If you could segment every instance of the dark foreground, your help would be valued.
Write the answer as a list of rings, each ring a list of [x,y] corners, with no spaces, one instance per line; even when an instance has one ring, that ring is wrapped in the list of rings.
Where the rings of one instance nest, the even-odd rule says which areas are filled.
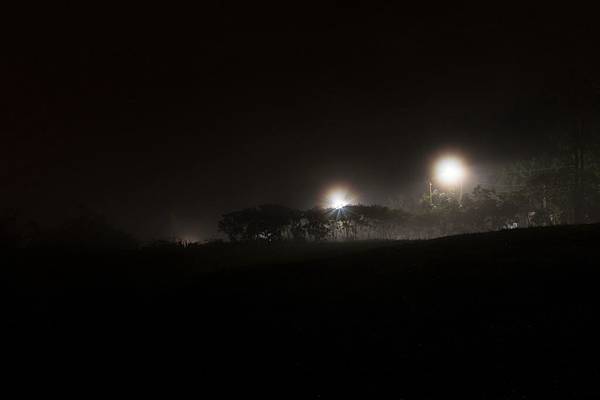
[[[296,246],[258,249],[223,245],[210,249],[161,249],[138,251],[80,253],[52,250],[5,252],[3,272],[4,318],[9,334],[3,343],[8,355],[3,362],[11,372],[4,377],[23,394],[29,392],[124,395],[163,394],[171,397],[184,390],[206,398],[236,397],[321,398],[353,397],[518,399],[523,398],[582,398],[600,395],[598,307],[600,303],[600,225],[588,225],[459,236],[423,242]]]

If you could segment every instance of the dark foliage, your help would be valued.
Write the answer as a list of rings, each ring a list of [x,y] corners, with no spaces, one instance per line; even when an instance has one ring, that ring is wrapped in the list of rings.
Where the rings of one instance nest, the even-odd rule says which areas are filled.
[[[337,209],[312,208],[304,211],[273,205],[265,205],[225,214],[219,224],[219,228],[231,242],[261,241],[269,243],[284,240],[309,241],[338,240],[360,240],[377,239],[384,240],[421,239],[456,234],[528,227],[564,224],[567,220],[560,217],[568,211],[545,197],[542,203],[536,204],[536,194],[519,191],[498,193],[493,189],[476,186],[471,193],[465,194],[459,199],[456,193],[435,192],[431,199],[427,197],[423,199],[421,206],[411,212],[377,205],[350,205]],[[596,221],[591,217],[596,214],[589,213],[588,222]]]

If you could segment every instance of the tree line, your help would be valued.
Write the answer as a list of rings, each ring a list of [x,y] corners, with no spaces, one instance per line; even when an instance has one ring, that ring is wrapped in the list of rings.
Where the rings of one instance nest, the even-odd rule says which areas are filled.
[[[486,186],[478,185],[469,193],[463,195],[454,190],[436,190],[428,192],[401,208],[376,205],[350,205],[340,208],[313,208],[306,210],[298,210],[279,205],[267,204],[231,212],[223,215],[218,228],[231,242],[260,241],[269,242],[287,240],[304,241],[389,239],[424,239],[453,234],[552,225],[600,222],[600,162],[589,152],[582,171],[574,163],[580,161],[564,153],[557,156],[545,156],[525,161],[515,162],[497,170],[493,175],[493,182]]]
[[[492,190],[476,187],[471,194],[466,195],[459,199],[452,193],[435,193],[432,199],[423,199],[419,210],[412,211],[378,205],[350,205],[340,208],[313,208],[306,210],[299,210],[273,204],[267,204],[231,212],[224,215],[219,223],[219,229],[231,242],[261,241],[270,242],[286,240],[303,241],[348,240],[362,240],[377,239],[381,240],[422,239],[456,233],[492,230],[513,227],[522,209],[512,198],[498,195]]]
[[[317,208],[298,210],[279,205],[267,204],[231,212],[222,216],[218,229],[232,241],[273,241],[288,240],[309,241],[375,239],[423,239],[452,234],[541,226],[600,222],[600,136],[596,134],[596,126],[588,121],[589,128],[584,133],[579,116],[574,130],[570,121],[563,134],[551,136],[541,145],[536,157],[508,163],[490,172],[490,182],[476,186],[471,192],[463,195],[456,190],[444,190],[439,188],[403,202],[401,207],[388,207],[380,205],[349,205],[339,209],[329,208]]]
[[[230,212],[223,215],[218,228],[231,242],[322,241],[389,239],[424,239],[453,234],[541,226],[600,222],[600,145],[597,140],[588,140],[584,151],[578,143],[559,140],[554,152],[540,153],[537,157],[510,163],[491,172],[489,182],[475,187],[471,192],[463,195],[455,190],[435,189],[414,197],[405,197],[400,206],[367,205],[357,204],[338,208],[315,208],[299,210],[272,203]],[[24,222],[17,211],[0,211],[0,247],[13,247],[22,245],[77,247],[135,248],[139,243],[132,236],[114,227],[102,216],[89,211],[66,221],[56,228],[43,230],[33,222]]]

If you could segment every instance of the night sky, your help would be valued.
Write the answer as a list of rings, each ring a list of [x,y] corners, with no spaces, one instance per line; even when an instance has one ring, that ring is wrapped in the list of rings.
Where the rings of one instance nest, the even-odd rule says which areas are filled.
[[[458,7],[427,9],[294,8],[216,5],[209,9],[150,9],[143,7],[93,9],[38,10],[4,36],[0,72],[0,177],[2,184],[1,208],[14,207],[42,222],[55,223],[83,206],[105,214],[110,220],[144,238],[173,234],[190,239],[205,239],[214,235],[221,213],[265,202],[305,208],[319,204],[330,186],[344,184],[364,203],[383,203],[391,197],[424,189],[432,159],[448,150],[462,155],[474,169],[532,155],[542,146],[545,133],[563,129],[574,81],[593,86],[598,64],[597,30],[593,11],[531,8],[508,9]]]

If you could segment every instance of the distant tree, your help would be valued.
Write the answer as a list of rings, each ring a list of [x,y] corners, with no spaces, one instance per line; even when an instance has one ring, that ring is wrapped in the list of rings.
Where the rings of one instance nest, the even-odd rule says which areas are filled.
[[[259,206],[229,213],[224,215],[219,223],[219,229],[228,236],[230,241],[243,241],[260,240],[269,242],[278,241],[284,239],[286,232],[291,231],[293,221],[298,223],[299,213],[295,210],[283,206],[277,205],[266,204]],[[294,233],[297,234],[301,233],[295,227]]]
[[[289,221],[289,231],[291,238],[296,241],[304,241],[307,239],[307,235],[306,228],[307,220],[305,216],[305,212],[298,210],[289,209],[290,216]]]
[[[543,224],[573,223],[597,221],[595,215],[600,214],[596,210],[600,209],[600,152],[592,139],[583,154],[575,145],[571,145],[569,135],[555,137],[555,150],[536,158],[512,163],[503,169],[498,175],[498,182],[501,187],[507,188],[513,193],[518,193],[522,199],[526,199],[529,212],[547,216],[547,221]]]
[[[283,206],[267,204],[257,207],[257,217],[255,221],[255,229],[259,239],[265,240],[269,242],[282,240],[284,238],[285,232],[289,230],[291,224],[294,219],[296,212],[289,208]]]
[[[247,228],[249,221],[248,214],[246,210],[241,211],[236,211],[224,214],[219,222],[219,230],[227,235],[228,239],[232,242],[236,242],[244,240],[248,240]]]
[[[495,190],[483,188],[479,185],[473,189],[472,193],[463,196],[462,207],[461,212],[465,223],[464,227],[468,231],[478,231],[495,230],[505,225],[504,216],[505,211],[502,207],[502,202]]]
[[[306,220],[305,230],[307,234],[312,240],[317,241],[321,241],[330,235],[330,231],[331,227],[330,222],[327,216],[327,210],[322,209],[318,208],[313,208],[304,212],[304,216]]]

